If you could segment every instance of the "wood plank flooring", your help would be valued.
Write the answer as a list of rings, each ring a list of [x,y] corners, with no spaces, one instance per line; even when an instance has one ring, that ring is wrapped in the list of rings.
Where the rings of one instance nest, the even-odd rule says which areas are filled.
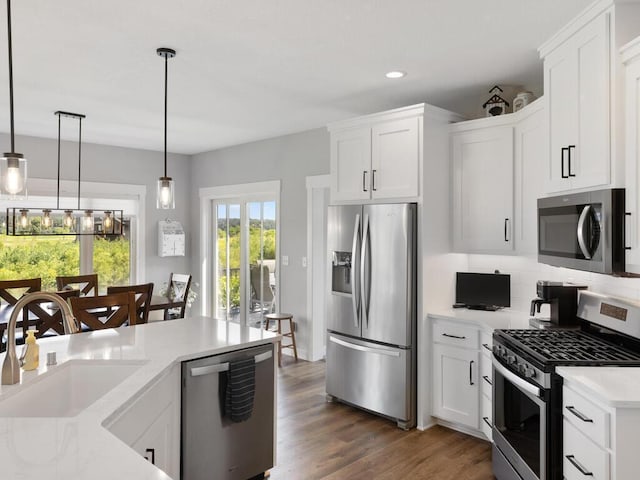
[[[325,399],[325,362],[296,362],[283,355],[283,367],[278,370],[278,423],[277,466],[271,470],[270,480],[337,480],[341,479],[465,480],[491,480],[490,443],[438,426],[423,432],[415,429],[405,432],[397,428],[395,423],[339,403],[327,403]]]

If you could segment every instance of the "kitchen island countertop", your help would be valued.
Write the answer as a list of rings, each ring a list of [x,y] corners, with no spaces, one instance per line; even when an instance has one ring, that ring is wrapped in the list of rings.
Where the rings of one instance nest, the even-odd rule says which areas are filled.
[[[194,317],[183,319],[55,337],[40,340],[40,366],[36,371],[22,372],[21,384],[0,387],[0,478],[15,479],[64,480],[168,479],[166,474],[148,462],[107,430],[102,425],[113,413],[125,406],[150,384],[177,362],[224,353],[253,346],[275,342],[279,337],[271,332],[205,317]],[[2,401],[21,391],[70,360],[140,361],[141,366],[134,373],[75,416],[62,418],[2,418]],[[45,360],[49,351],[57,354],[58,366],[46,367]],[[0,363],[5,359],[2,353]]]

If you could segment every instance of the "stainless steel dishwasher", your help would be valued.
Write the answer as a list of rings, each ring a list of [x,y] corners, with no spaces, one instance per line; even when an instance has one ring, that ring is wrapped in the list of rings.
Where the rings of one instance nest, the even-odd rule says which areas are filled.
[[[274,466],[274,371],[273,344],[269,344],[189,361],[182,363],[182,417],[181,480],[244,480],[259,476]],[[244,422],[235,423],[222,415],[223,394],[220,390],[220,376],[229,369],[229,362],[254,356],[256,362],[255,375],[255,391],[252,416]]]

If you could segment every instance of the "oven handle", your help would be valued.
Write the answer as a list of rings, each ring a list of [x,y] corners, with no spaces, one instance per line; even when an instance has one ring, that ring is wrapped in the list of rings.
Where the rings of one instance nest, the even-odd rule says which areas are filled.
[[[502,375],[509,381],[524,391],[539,398],[540,398],[540,389],[519,377],[505,367],[494,358],[493,359],[493,367]]]

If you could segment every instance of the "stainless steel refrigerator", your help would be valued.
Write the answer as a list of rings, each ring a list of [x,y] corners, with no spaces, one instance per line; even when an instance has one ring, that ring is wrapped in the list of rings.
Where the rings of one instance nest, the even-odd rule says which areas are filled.
[[[330,400],[337,399],[395,420],[399,427],[406,429],[415,426],[416,384],[416,276],[417,263],[416,204],[329,206],[328,225],[329,288],[327,316],[326,391]]]

